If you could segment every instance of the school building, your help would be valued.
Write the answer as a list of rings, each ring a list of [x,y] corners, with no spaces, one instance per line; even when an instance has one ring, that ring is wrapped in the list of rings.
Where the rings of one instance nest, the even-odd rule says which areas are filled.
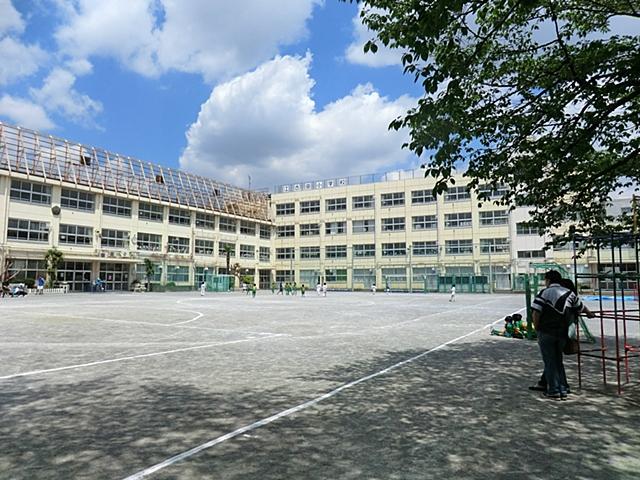
[[[57,282],[66,283],[71,291],[89,291],[94,280],[100,277],[108,290],[128,290],[134,281],[146,282],[144,259],[150,259],[155,267],[152,283],[190,288],[212,275],[227,273],[227,260],[244,274],[253,276],[260,288],[268,288],[271,282],[290,281],[312,285],[325,280],[332,289],[369,289],[372,284],[402,291],[446,291],[453,282],[459,291],[507,291],[521,288],[522,274],[552,265],[572,273],[574,266],[571,248],[543,250],[546,239],[526,226],[527,209],[513,210],[487,202],[480,207],[475,193],[466,191],[462,175],[455,186],[436,199],[430,194],[435,182],[418,171],[339,178],[281,185],[270,192],[247,190],[206,178],[25,129],[0,123],[0,271],[16,279],[33,279],[46,274],[45,253],[54,246],[64,254],[64,261],[58,269]],[[577,270],[593,271],[597,259],[587,254],[578,261]],[[631,198],[614,201],[613,214],[631,210]],[[634,250],[623,251],[633,269]]]

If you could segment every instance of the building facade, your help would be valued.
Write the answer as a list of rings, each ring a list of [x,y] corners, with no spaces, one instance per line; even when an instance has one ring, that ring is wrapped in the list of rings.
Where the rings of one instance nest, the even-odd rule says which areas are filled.
[[[72,291],[88,291],[96,277],[104,281],[108,290],[127,290],[134,280],[145,281],[144,259],[149,258],[156,265],[153,283],[193,286],[208,275],[227,272],[227,259],[265,289],[273,282],[289,281],[310,286],[326,281],[331,288],[361,290],[376,287],[405,291],[446,291],[454,282],[461,291],[507,291],[521,288],[522,274],[532,271],[532,265],[555,266],[571,273],[574,268],[572,248],[544,249],[546,239],[526,225],[527,209],[513,209],[485,201],[480,207],[476,193],[467,191],[463,176],[445,194],[433,198],[434,179],[424,178],[421,171],[398,172],[392,175],[353,177],[278,186],[271,195],[238,188],[208,179],[0,123],[0,262],[14,278],[34,278],[45,273],[44,254],[54,246],[65,255],[56,280],[67,283]],[[592,272],[596,259],[586,254],[575,268]],[[630,209],[630,199],[620,199],[611,209]],[[501,191],[489,192],[493,198],[500,198]]]

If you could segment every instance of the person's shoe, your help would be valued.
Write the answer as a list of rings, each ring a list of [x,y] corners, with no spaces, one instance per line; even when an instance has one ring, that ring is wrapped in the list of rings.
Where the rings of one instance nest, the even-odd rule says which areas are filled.
[[[546,392],[542,392],[544,393],[542,394],[544,398],[555,400],[559,400],[562,398],[560,393],[554,393],[550,394]]]
[[[528,389],[533,391],[537,391],[546,392],[546,386],[545,386],[538,384],[534,384],[536,385],[529,386]]]

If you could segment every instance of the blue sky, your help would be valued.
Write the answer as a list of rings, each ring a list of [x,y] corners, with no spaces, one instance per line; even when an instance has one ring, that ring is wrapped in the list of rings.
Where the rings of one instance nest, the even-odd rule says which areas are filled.
[[[400,146],[407,138],[407,132],[388,132],[387,124],[414,104],[421,91],[409,77],[403,76],[398,53],[384,50],[364,56],[361,46],[370,35],[358,21],[358,5],[331,0],[147,0],[0,0],[0,121],[21,126],[167,166],[176,167],[245,187],[251,174],[253,186],[264,187],[290,182],[415,167],[419,161]]]

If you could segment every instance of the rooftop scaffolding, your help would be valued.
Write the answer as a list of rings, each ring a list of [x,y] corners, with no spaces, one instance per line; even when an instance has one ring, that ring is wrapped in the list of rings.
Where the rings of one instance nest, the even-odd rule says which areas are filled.
[[[99,148],[82,145],[49,135],[45,136],[35,131],[0,123],[0,170],[8,171],[10,175],[17,173],[50,181],[58,181],[114,193],[167,202],[181,206],[193,207],[260,220],[268,220],[268,194],[239,188],[207,178],[113,153]]]

